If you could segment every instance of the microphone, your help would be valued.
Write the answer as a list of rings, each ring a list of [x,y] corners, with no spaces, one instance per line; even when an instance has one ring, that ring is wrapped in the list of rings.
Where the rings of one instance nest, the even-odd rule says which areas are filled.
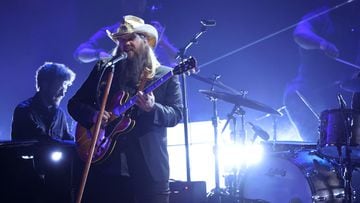
[[[108,61],[105,66],[106,68],[111,66],[122,60],[126,59],[127,57],[127,53],[125,52],[121,52],[120,54],[115,56]]]
[[[345,109],[347,104],[346,103],[342,95],[339,93],[337,96],[338,101],[341,109]]]
[[[254,135],[253,141],[255,140],[256,136],[258,136],[262,138],[263,140],[267,141],[269,138],[270,137],[268,133],[259,126],[256,125],[250,122],[247,123],[250,124],[252,126],[252,130],[253,130],[255,134]]]
[[[216,22],[217,21],[213,20],[202,19],[200,22],[203,26],[208,27],[216,26]]]

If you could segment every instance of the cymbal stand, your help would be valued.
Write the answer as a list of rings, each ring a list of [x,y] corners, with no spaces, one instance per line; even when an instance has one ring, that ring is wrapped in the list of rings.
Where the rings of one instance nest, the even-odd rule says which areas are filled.
[[[227,195],[225,192],[220,189],[219,169],[218,144],[218,126],[219,120],[217,108],[217,99],[212,97],[209,99],[211,99],[213,106],[213,112],[212,123],[214,131],[214,144],[213,148],[214,156],[215,178],[215,188],[208,195],[208,197],[216,203],[221,203],[222,201],[223,196]],[[221,76],[219,75],[215,75],[213,80],[214,84]],[[214,85],[213,84],[210,91],[214,91]]]
[[[242,139],[246,136],[240,137],[239,141],[237,138],[237,132],[236,134],[237,128],[237,124],[236,115],[240,115],[241,117],[241,133],[239,134],[244,135],[245,135],[244,124],[244,119],[245,111],[237,104],[235,104],[230,114],[228,114],[228,118],[222,130],[222,134],[224,132],[230,121],[231,119],[233,122],[233,130],[231,139],[235,145],[238,143],[244,144],[245,139]],[[227,190],[231,198],[232,197],[234,201],[238,198],[239,194],[238,195],[239,183],[239,173],[241,172],[241,168],[235,167],[234,166],[231,170],[232,174],[231,173],[232,178],[230,178],[229,183]]]
[[[245,135],[244,124],[244,119],[245,111],[237,104],[235,104],[232,110],[228,116],[227,116],[228,118],[221,132],[223,134],[226,129],[226,128],[231,120],[232,120],[234,125],[233,127],[234,135],[232,138],[232,141],[233,139],[234,143],[238,143],[237,137],[236,134],[236,127],[237,123],[236,120],[235,115],[240,115],[241,117],[241,123],[240,136],[240,141],[243,141],[246,139],[241,139],[245,137],[241,135]],[[243,143],[245,142],[241,142]]]
[[[244,119],[245,115],[245,112],[239,105],[238,110],[238,114],[240,115],[241,123],[241,127],[239,131],[239,135],[240,141],[241,144],[245,144],[246,138],[245,123]]]
[[[245,123],[244,119],[245,111],[239,104],[235,104],[231,112],[228,116],[228,118],[222,130],[222,134],[224,132],[231,119],[233,119],[234,125],[234,132],[236,131],[235,124],[236,124],[236,120],[234,116],[235,115],[240,115],[241,121],[241,126],[239,135],[240,141],[241,144],[245,144],[246,138]],[[243,97],[245,97],[248,92],[249,91],[243,90],[239,94]],[[234,143],[238,143],[236,137],[236,133],[234,133]]]
[[[274,151],[276,150],[277,138],[277,122],[278,120],[276,115],[272,115],[273,121],[273,137],[272,150]]]
[[[228,118],[222,130],[222,134],[224,132],[226,128],[230,121],[232,119],[234,124],[233,129],[233,135],[232,139],[235,145],[237,148],[236,144],[240,143],[243,147],[244,146],[246,139],[245,123],[244,119],[245,111],[239,104],[235,104],[230,114],[228,114]],[[239,190],[241,187],[241,181],[240,181],[243,175],[244,169],[244,165],[239,166],[232,168],[232,178],[230,178],[230,184],[228,188],[227,187],[228,194],[232,200],[233,201],[240,201],[242,198],[240,192],[239,194]],[[241,123],[241,127],[239,131],[239,139],[237,139],[237,128],[236,124],[237,124],[236,120],[235,115],[240,115]],[[247,91],[242,91],[241,94],[244,98],[247,93]]]

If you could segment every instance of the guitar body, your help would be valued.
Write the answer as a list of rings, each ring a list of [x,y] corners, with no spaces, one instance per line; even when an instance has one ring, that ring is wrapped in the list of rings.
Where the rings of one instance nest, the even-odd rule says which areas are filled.
[[[119,136],[123,136],[132,129],[135,125],[135,121],[130,118],[123,115],[118,115],[119,111],[119,107],[127,100],[128,94],[122,91],[120,93],[116,94],[110,104],[113,110],[112,113],[113,113],[109,123],[105,127],[101,127],[99,132],[98,139],[95,146],[94,153],[92,159],[92,163],[95,163],[101,160],[105,160],[109,156],[113,150],[116,144],[117,140]],[[92,136],[95,132],[95,124],[89,130],[78,123],[76,128],[75,139],[77,146],[77,151],[80,157],[84,161],[86,161],[89,155],[92,140]]]

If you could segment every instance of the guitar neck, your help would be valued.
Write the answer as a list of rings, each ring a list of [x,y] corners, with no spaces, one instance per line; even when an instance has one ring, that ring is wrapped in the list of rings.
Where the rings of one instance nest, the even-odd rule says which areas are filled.
[[[170,71],[163,76],[152,83],[147,87],[143,90],[144,94],[147,94],[151,92],[160,86],[174,75],[173,72],[174,71]],[[136,95],[132,97],[121,106],[119,113],[122,114],[123,114],[133,106],[135,105],[138,98]]]

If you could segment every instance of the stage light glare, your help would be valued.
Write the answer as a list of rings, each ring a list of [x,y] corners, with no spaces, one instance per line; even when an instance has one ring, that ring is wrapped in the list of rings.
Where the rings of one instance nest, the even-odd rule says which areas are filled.
[[[248,166],[257,164],[261,162],[263,156],[264,150],[262,146],[263,145],[255,144],[244,144],[246,145],[238,144],[226,144],[221,147],[220,152],[220,157],[221,161],[225,168],[225,170],[231,170],[235,168],[239,169],[240,168],[244,166]]]
[[[31,155],[22,155],[21,158],[25,160],[33,159],[35,157]]]
[[[51,160],[55,162],[57,162],[61,160],[62,158],[62,152],[58,151],[55,151],[51,153]]]
[[[245,157],[245,161],[247,165],[247,166],[254,165],[255,165],[261,162],[264,154],[264,150],[262,145],[258,144],[250,144],[252,145],[248,145],[245,147],[246,153],[244,153]]]
[[[225,170],[234,168],[238,168],[243,162],[240,158],[241,158],[240,154],[242,153],[241,148],[241,146],[236,144],[223,144],[225,145],[221,145],[219,151],[219,160],[224,167]]]

